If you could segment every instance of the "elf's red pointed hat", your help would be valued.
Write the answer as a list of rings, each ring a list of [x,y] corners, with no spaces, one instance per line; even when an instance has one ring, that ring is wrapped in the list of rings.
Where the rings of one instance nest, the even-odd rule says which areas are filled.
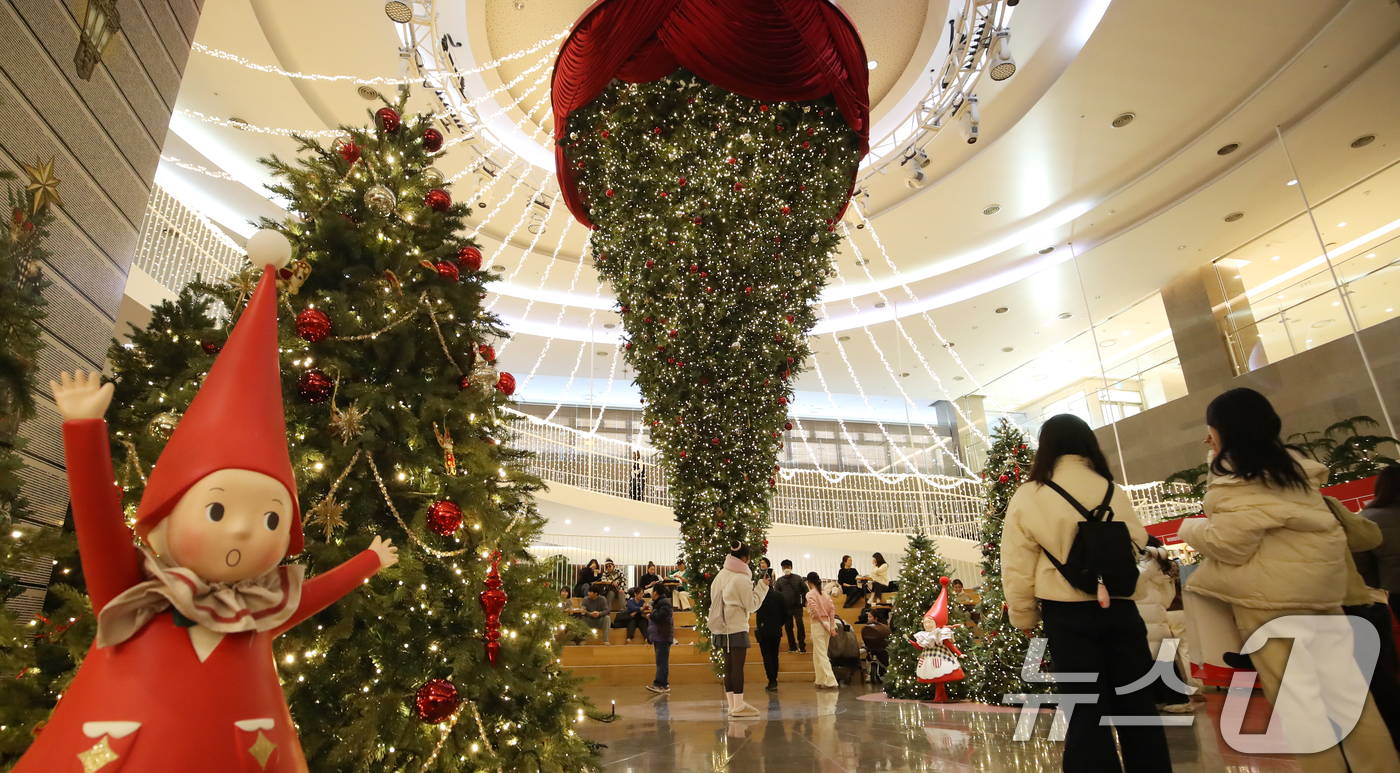
[[[939,580],[942,587],[941,592],[937,599],[924,616],[924,619],[933,619],[938,627],[946,627],[948,619],[948,586],[950,581],[948,577],[942,576]]]
[[[288,449],[278,352],[276,269],[290,260],[290,244],[276,231],[261,231],[248,241],[249,258],[266,265],[260,282],[189,407],[175,429],[152,470],[136,515],[136,532],[143,538],[170,513],[189,488],[206,476],[222,469],[241,469],[261,473],[279,481],[292,496],[293,508],[287,557],[300,553],[304,545],[296,483]]]

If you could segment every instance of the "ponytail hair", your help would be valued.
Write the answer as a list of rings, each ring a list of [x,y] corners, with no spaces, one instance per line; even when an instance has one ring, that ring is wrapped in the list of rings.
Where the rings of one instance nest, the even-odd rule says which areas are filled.
[[[731,555],[740,560],[746,561],[750,558],[751,552],[749,546],[737,540],[731,544]]]

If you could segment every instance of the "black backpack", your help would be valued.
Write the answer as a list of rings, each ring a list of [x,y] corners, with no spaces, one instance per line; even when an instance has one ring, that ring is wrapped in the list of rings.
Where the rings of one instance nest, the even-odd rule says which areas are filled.
[[[1109,596],[1129,597],[1134,594],[1139,574],[1136,557],[1139,552],[1131,539],[1126,522],[1114,521],[1114,513],[1110,504],[1116,488],[1110,481],[1103,502],[1092,510],[1087,510],[1061,487],[1051,480],[1044,484],[1053,489],[1072,505],[1084,518],[1073,541],[1066,561],[1062,563],[1047,550],[1042,549],[1055,567],[1072,586],[1090,595],[1097,595],[1099,584],[1105,585]]]

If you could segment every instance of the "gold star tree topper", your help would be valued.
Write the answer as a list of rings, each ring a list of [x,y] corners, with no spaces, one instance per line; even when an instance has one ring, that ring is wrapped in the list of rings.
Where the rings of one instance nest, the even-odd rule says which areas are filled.
[[[61,182],[55,175],[56,157],[51,157],[47,163],[36,157],[35,166],[20,164],[31,180],[26,189],[32,196],[32,214],[36,216],[51,204],[62,207],[64,203],[56,190]]]

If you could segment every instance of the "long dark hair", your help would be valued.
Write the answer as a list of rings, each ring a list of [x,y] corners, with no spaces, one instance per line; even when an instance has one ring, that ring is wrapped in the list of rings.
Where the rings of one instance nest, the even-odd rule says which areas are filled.
[[[1388,508],[1400,504],[1400,464],[1392,464],[1383,469],[1377,476],[1375,487],[1375,499],[1366,506],[1374,508]]]
[[[1281,488],[1310,488],[1309,483],[1300,464],[1290,453],[1280,436],[1282,425],[1280,418],[1266,397],[1258,392],[1247,388],[1237,388],[1222,393],[1207,406],[1206,423],[1218,433],[1220,449],[1210,465],[1211,472],[1217,475],[1232,475],[1246,481],[1260,481]]]
[[[1096,473],[1110,482],[1114,479],[1106,459],[1092,430],[1084,420],[1072,414],[1058,414],[1047,420],[1042,426],[1028,479],[1043,485],[1051,480],[1056,464],[1060,458],[1066,455],[1076,455],[1086,458]]]
[[[872,557],[873,557],[876,566],[882,566],[886,563],[881,553],[875,552]]]

